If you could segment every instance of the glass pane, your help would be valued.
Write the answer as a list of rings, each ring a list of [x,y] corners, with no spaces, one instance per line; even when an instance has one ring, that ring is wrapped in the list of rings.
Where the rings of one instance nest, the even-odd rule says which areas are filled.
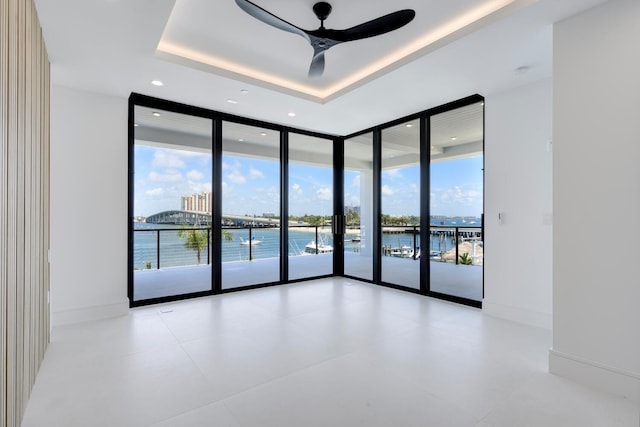
[[[483,106],[481,102],[437,115],[431,117],[431,155],[430,178],[431,187],[430,212],[430,285],[431,291],[478,301],[482,301],[483,281],[483,244],[482,225],[483,199]]]
[[[280,133],[273,130],[238,124],[224,121],[223,126],[222,187],[222,289],[226,289],[250,285],[277,282],[280,278]]]
[[[289,225],[288,232],[289,280],[333,274],[333,237],[331,227],[333,208],[333,141],[297,134],[290,134],[289,139]]]
[[[211,146],[212,121],[208,119],[143,107],[136,106],[134,112],[135,133],[134,150],[134,246],[133,250],[134,278],[134,301],[211,290],[210,246],[212,167]]]
[[[344,193],[346,232],[344,236],[344,274],[368,280],[373,280],[373,247],[372,243],[373,205],[373,137],[372,132],[346,141],[344,145]]]
[[[420,153],[419,120],[418,119],[382,130],[381,216],[382,248],[381,277],[383,282],[419,289],[420,285],[419,245],[420,205]]]

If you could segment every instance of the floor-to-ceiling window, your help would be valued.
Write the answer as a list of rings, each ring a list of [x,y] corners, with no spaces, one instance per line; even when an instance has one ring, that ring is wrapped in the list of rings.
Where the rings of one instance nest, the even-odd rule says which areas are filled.
[[[375,253],[373,245],[373,154],[373,133],[369,133],[345,140],[344,145],[344,216],[345,220],[344,249],[344,274],[368,280],[373,280],[373,258]]]
[[[222,220],[221,245],[221,288],[225,289],[280,281],[280,131],[224,121],[222,125]]]
[[[288,139],[288,258],[288,279],[292,280],[333,274],[333,256],[334,246],[332,228],[334,183],[333,176],[334,171],[333,140],[291,132]]]
[[[342,138],[298,130],[141,96],[141,104],[131,103],[130,136],[130,252],[129,295],[134,305],[238,289],[339,274],[479,306],[482,300],[483,230],[483,101],[478,95]]]
[[[420,201],[421,197],[420,174],[420,121],[415,119],[381,130],[381,169],[380,190],[381,210],[380,214],[381,238],[381,281],[390,284],[417,289],[420,288],[419,238],[420,226]]]
[[[483,254],[484,244],[482,223],[483,209],[483,102],[479,102],[430,116],[430,224],[429,228],[430,236],[430,288],[432,292],[479,302],[483,297]]]
[[[132,222],[133,256],[131,261],[133,270],[133,301],[150,300],[207,291],[211,290],[211,261],[210,240],[211,236],[212,182],[212,121],[205,118],[152,108],[136,106],[134,112],[133,177],[133,215]]]

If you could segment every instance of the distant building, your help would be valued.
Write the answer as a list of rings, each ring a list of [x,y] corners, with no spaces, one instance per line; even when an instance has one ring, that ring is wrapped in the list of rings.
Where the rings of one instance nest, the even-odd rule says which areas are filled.
[[[360,213],[360,206],[345,206],[344,208],[344,212],[345,214],[351,211],[358,215],[359,217]]]
[[[211,192],[203,192],[199,194],[195,193],[187,196],[181,196],[181,210],[188,211],[199,212],[204,213],[211,214],[212,200],[212,196]]]
[[[266,212],[261,215],[265,218],[275,218],[275,213],[271,212]]]

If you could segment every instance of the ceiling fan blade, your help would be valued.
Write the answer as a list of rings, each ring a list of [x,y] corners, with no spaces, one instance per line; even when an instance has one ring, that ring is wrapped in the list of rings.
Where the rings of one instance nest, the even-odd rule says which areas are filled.
[[[308,74],[309,77],[320,77],[323,73],[325,65],[325,58],[324,53],[326,49],[316,49],[312,60],[310,66]]]
[[[248,0],[236,0],[236,4],[247,13],[257,19],[276,28],[295,34],[299,35],[309,42],[310,42],[310,36],[302,29],[272,14]]]
[[[383,34],[400,28],[412,21],[415,16],[415,11],[411,9],[406,9],[397,11],[361,24],[344,30],[324,30],[322,36],[337,41],[344,42],[358,40]],[[309,32],[313,35],[316,35],[315,32]]]

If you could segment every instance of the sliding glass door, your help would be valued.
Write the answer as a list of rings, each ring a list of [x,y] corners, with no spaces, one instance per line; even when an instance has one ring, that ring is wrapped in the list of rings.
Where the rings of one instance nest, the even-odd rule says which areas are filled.
[[[221,284],[222,290],[259,284],[280,282],[280,131],[224,121],[222,125],[222,181]]]
[[[344,237],[344,274],[350,276],[367,280],[373,280],[373,262],[375,251],[373,244],[373,172],[373,133],[367,133],[344,141],[344,215],[346,227]]]
[[[432,292],[479,302],[483,299],[483,252],[484,248],[483,225],[483,102],[479,102],[431,116],[430,123],[431,156],[430,169],[430,225],[429,229],[430,243],[430,288]]]
[[[334,245],[332,229],[334,182],[333,175],[334,171],[333,140],[290,132],[288,142],[288,206],[289,211],[288,226],[288,263],[289,280],[294,280],[333,274],[333,257]]]
[[[211,196],[212,184],[212,120],[158,109],[136,106],[134,111],[133,178],[133,214],[132,235],[133,301],[151,300],[207,291],[211,291],[211,252],[210,247],[212,200]]]
[[[381,203],[381,248],[381,282],[416,289],[420,289],[420,237],[420,200],[421,196],[420,175],[420,121],[415,119],[383,130],[380,137],[382,146],[380,199]]]

